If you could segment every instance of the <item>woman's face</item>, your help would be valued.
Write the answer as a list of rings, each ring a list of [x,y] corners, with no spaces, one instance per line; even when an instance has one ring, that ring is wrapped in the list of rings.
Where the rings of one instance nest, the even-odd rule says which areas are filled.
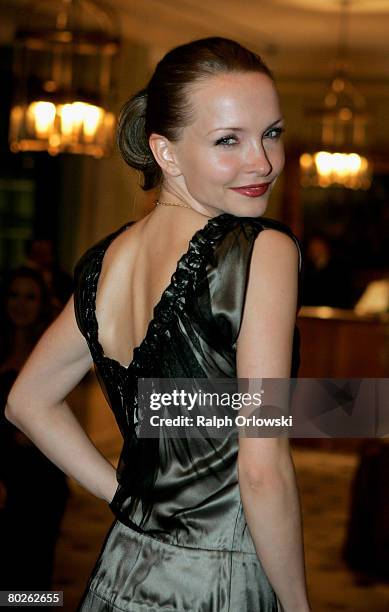
[[[35,324],[39,316],[42,304],[42,300],[40,287],[34,280],[29,278],[20,277],[14,279],[10,285],[7,302],[7,309],[8,315],[16,327],[26,327]]]
[[[190,95],[190,103],[195,110],[194,121],[183,129],[180,140],[174,144],[175,156],[181,173],[176,179],[178,191],[189,203],[198,204],[213,215],[225,212],[238,216],[260,217],[265,211],[272,188],[284,165],[284,150],[282,140],[283,122],[277,93],[273,82],[266,74],[245,72],[223,74],[211,77],[192,88]]]

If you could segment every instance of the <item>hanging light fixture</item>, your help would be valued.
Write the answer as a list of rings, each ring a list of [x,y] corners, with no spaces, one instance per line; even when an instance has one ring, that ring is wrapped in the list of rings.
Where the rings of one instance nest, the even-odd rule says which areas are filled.
[[[303,153],[300,158],[301,181],[304,186],[311,185],[326,187],[337,184],[347,188],[358,189],[368,189],[371,183],[371,166],[367,158],[360,154],[366,142],[366,129],[369,118],[366,112],[366,100],[351,82],[347,74],[346,52],[349,0],[341,0],[339,39],[336,67],[330,86],[324,98],[323,105],[320,109],[309,109],[307,113],[311,128],[311,140],[320,143],[320,150]]]
[[[101,157],[110,153],[112,147],[115,124],[115,116],[111,109],[114,99],[116,68],[119,46],[118,30],[115,18],[111,11],[98,0],[43,0],[31,4],[24,12],[25,17],[15,35],[14,76],[15,80],[13,104],[11,109],[9,138],[11,151],[47,151],[51,154],[66,152]]]

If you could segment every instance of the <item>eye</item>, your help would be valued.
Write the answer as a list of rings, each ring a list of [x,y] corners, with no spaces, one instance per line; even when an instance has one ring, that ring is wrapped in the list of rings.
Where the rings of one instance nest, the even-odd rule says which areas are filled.
[[[276,140],[280,138],[282,134],[285,130],[283,127],[277,127],[269,129],[264,135],[264,138],[268,138],[272,140]]]
[[[222,137],[215,142],[215,146],[220,145],[228,147],[229,146],[237,144],[238,141],[235,135],[228,135]]]

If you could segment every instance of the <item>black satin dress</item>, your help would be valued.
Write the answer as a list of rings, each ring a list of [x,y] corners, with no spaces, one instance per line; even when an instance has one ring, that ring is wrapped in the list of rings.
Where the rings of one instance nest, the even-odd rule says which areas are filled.
[[[238,438],[235,431],[221,439],[137,438],[137,377],[217,378],[236,377],[236,342],[241,323],[251,254],[256,235],[266,228],[278,229],[297,240],[287,227],[276,221],[264,218],[240,218],[224,214],[212,219],[193,236],[155,310],[144,340],[134,351],[133,360],[127,368],[105,355],[98,339],[98,327],[95,312],[96,289],[104,255],[108,246],[128,225],[111,234],[89,250],[77,264],[75,274],[75,311],[78,324],[88,343],[100,382],[118,423],[124,442],[118,470],[118,488],[110,505],[116,517],[93,572],[79,610],[96,612],[120,610],[134,612],[277,612],[277,599],[258,558],[246,523],[239,491],[237,473]],[[296,376],[299,357],[299,338],[297,327],[294,339],[292,376]]]

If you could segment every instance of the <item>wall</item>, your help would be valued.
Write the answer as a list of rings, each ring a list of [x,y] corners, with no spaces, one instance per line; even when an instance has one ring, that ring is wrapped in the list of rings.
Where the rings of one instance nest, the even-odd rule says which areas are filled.
[[[122,225],[128,220],[136,219],[142,216],[149,205],[150,199],[139,187],[139,176],[124,163],[116,149],[111,158],[99,160],[84,157],[79,164],[79,171],[82,176],[80,183],[79,206],[76,229],[76,237],[73,253],[69,253],[69,257],[77,258],[87,247],[111,231]],[[120,63],[119,86],[117,101],[117,112],[120,107],[130,96],[144,85],[149,75],[149,52],[145,46],[125,41],[123,45]],[[74,224],[62,238],[66,242],[74,228]]]

